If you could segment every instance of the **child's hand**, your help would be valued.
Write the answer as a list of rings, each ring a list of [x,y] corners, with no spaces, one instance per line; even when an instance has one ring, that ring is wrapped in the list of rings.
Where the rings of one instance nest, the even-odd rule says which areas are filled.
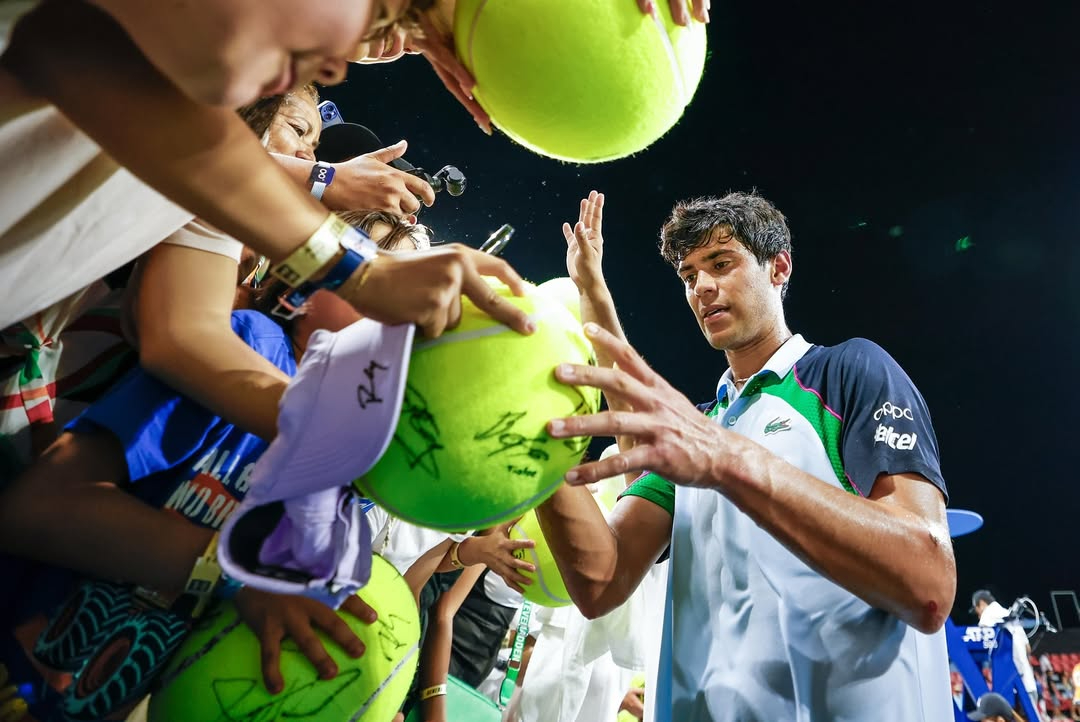
[[[605,286],[601,266],[603,251],[602,222],[603,218],[604,195],[594,190],[580,202],[579,219],[573,227],[568,223],[564,223],[562,229],[567,245],[566,265],[569,274],[581,293],[588,294],[597,288]]]
[[[305,656],[312,662],[321,679],[333,679],[338,673],[338,668],[315,633],[316,628],[322,630],[352,658],[360,657],[365,651],[364,645],[336,611],[317,601],[303,596],[273,594],[244,586],[236,595],[235,602],[239,616],[257,635],[261,648],[261,663],[266,689],[274,695],[285,687],[280,668],[281,641],[287,637],[292,638]],[[357,596],[352,596],[341,606],[342,610],[369,624],[376,620],[376,613]]]
[[[524,586],[531,584],[530,580],[521,574],[521,570],[535,572],[537,568],[531,563],[524,561],[521,550],[535,547],[535,541],[519,539],[514,541],[509,538],[509,530],[514,522],[508,522],[492,529],[490,534],[471,536],[459,546],[459,559],[468,566],[477,563],[481,563],[503,578],[509,587],[520,593],[524,593]]]

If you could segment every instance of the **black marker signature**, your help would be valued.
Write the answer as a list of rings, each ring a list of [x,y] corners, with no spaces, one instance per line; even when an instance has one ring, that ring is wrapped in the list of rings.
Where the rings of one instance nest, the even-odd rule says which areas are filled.
[[[357,387],[357,400],[362,410],[366,409],[369,404],[382,403],[383,399],[378,394],[376,387],[376,371],[388,371],[389,367],[372,360],[363,373],[367,380],[365,386],[365,382],[361,382]]]
[[[235,722],[271,722],[282,719],[304,719],[318,716],[333,705],[336,699],[351,685],[358,683],[363,674],[361,669],[342,670],[333,680],[313,679],[309,682],[290,688],[275,696],[270,696],[266,693],[261,680],[249,678],[230,678],[213,680],[211,684],[212,693],[221,712],[219,719]]]
[[[474,435],[474,440],[481,441],[495,440],[499,446],[488,453],[488,458],[508,451],[510,457],[524,456],[537,461],[547,461],[550,457],[549,453],[540,446],[546,444],[550,440],[545,434],[531,439],[519,433],[513,431],[517,423],[526,416],[528,412],[504,412],[495,423],[485,430]]]
[[[377,623],[379,627],[377,633],[380,643],[380,650],[387,661],[397,660],[401,656],[399,650],[411,644],[408,640],[399,637],[396,628],[396,623],[403,623],[408,625],[408,619],[391,613],[378,616]]]
[[[404,448],[410,470],[419,467],[436,479],[441,478],[435,453],[445,447],[440,442],[440,431],[437,421],[428,408],[426,398],[414,387],[407,383],[404,395],[401,412],[401,420],[408,422],[403,426],[400,422],[393,440]]]

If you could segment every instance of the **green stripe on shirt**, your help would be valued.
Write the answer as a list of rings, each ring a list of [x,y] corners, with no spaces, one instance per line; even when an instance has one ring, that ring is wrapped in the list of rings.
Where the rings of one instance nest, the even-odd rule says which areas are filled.
[[[656,474],[650,472],[636,480],[618,497],[621,498],[628,495],[640,497],[652,502],[666,511],[673,516],[674,510],[674,499],[675,489],[674,484]]]

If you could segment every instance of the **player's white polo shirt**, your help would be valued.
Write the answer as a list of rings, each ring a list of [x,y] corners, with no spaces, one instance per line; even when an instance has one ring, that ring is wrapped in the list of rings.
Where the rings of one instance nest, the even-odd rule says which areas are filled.
[[[670,719],[676,722],[732,722],[796,720],[800,722],[946,722],[953,717],[944,634],[923,635],[890,614],[874,608],[811,569],[716,491],[679,487],[675,493],[671,558],[671,627],[665,638],[671,656]],[[739,394],[727,372],[718,385],[718,402],[707,412],[726,428],[745,435],[802,470],[849,493],[868,495],[878,474],[915,472],[944,490],[935,438],[924,401],[908,377],[882,349],[860,338],[829,348],[810,345],[797,335],[784,344]],[[657,692],[658,703],[668,694],[662,669]]]

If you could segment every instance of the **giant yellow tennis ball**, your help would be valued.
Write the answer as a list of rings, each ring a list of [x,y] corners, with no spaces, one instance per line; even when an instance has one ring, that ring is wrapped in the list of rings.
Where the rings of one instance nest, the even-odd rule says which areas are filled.
[[[485,528],[516,517],[547,499],[562,482],[565,472],[580,460],[590,438],[554,439],[546,433],[546,423],[553,418],[592,413],[599,408],[598,390],[557,383],[552,372],[558,363],[591,364],[594,355],[579,323],[561,303],[532,289],[528,295],[515,298],[506,286],[492,282],[496,293],[528,313],[538,327],[532,335],[522,335],[492,319],[463,296],[461,324],[436,339],[418,338],[413,347],[399,423],[389,447],[374,467],[355,483],[361,491],[391,514],[420,526],[451,531]]]
[[[513,539],[529,539],[535,542],[534,548],[515,550],[514,555],[518,558],[530,562],[536,567],[536,572],[521,571],[522,575],[533,582],[525,587],[524,598],[544,607],[561,607],[573,604],[547,541],[543,533],[535,509],[524,515],[520,520],[511,527],[509,537]],[[604,512],[609,509],[595,493],[593,498]]]
[[[638,722],[639,718],[626,709],[619,712],[617,718],[617,722]],[[630,687],[644,689],[646,681],[645,678],[645,674],[635,674],[630,683]],[[644,698],[642,700],[644,704]]]
[[[545,294],[563,304],[575,318],[581,321],[581,297],[577,286],[570,277],[556,277],[537,285],[537,291]]]
[[[655,1],[659,17],[642,14],[633,0],[458,0],[454,17],[454,35],[458,57],[478,81],[473,96],[490,115],[495,125],[517,142],[538,153],[571,162],[599,162],[623,157],[642,150],[661,137],[678,121],[698,86],[706,56],[706,26],[695,21],[687,28],[673,24],[667,0]]]
[[[333,680],[320,680],[314,667],[289,638],[282,643],[281,666],[285,689],[273,696],[265,689],[260,664],[260,644],[251,629],[239,619],[232,603],[223,604],[201,619],[160,680],[162,688],[151,696],[148,722],[221,722],[243,720],[305,719],[311,722],[388,722],[402,704],[417,668],[420,625],[417,607],[408,585],[388,562],[377,556],[373,560],[370,582],[358,595],[376,610],[379,619],[370,626],[343,612],[342,617],[367,646],[363,657],[352,659],[319,631],[319,636],[340,670]]]
[[[524,598],[536,604],[546,607],[561,607],[573,604],[547,542],[542,533],[535,510],[524,515],[520,520],[511,527],[509,537],[513,540],[523,539],[535,541],[535,547],[531,549],[520,549],[513,552],[516,557],[534,564],[536,572],[521,571],[522,575],[531,580],[531,584],[525,586]]]

